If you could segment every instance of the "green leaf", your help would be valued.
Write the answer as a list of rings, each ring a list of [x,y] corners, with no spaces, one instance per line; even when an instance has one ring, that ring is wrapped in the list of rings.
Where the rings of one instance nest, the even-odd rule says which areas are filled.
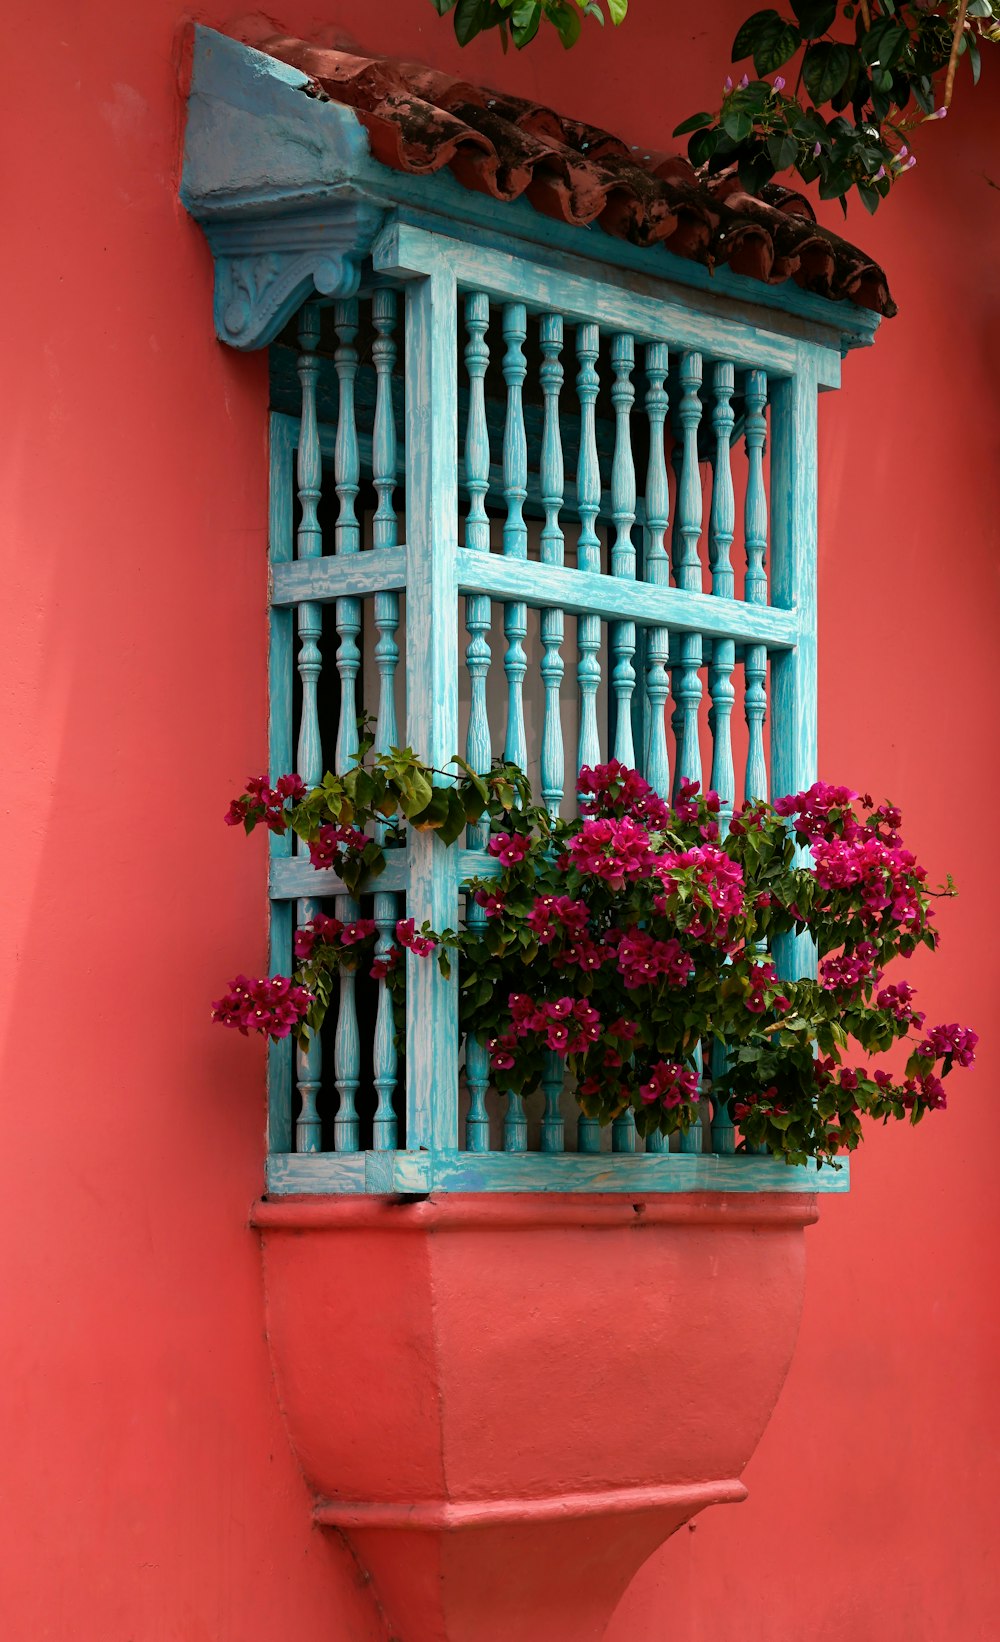
[[[699,129],[713,123],[714,117],[711,113],[703,112],[690,117],[675,128],[672,135],[677,137]]]
[[[750,115],[736,108],[730,107],[724,111],[722,118],[722,125],[725,132],[736,143],[744,142],[751,134],[753,129],[753,122]]]
[[[454,20],[454,31],[459,44],[463,47],[490,25],[492,10],[492,0],[458,0]]]
[[[881,197],[877,189],[863,183],[858,183],[858,193],[863,205],[870,215],[874,215],[881,201]]]
[[[579,11],[566,0],[551,0],[547,12],[550,21],[554,24],[564,49],[570,49],[576,42],[581,32],[582,22]]]
[[[818,42],[810,45],[806,52],[803,63],[803,81],[814,104],[818,105],[829,101],[838,92],[845,81],[852,65],[852,55],[848,46],[827,42]]]
[[[710,130],[699,130],[692,136],[688,146],[688,156],[691,163],[696,169],[704,165],[710,160],[719,144],[721,133],[716,127]]]
[[[431,0],[431,3],[439,16],[444,16],[456,4],[456,0]]]
[[[786,133],[775,132],[767,139],[767,148],[775,170],[778,171],[786,169],[794,164],[798,154],[798,144],[795,138]]]
[[[747,193],[754,195],[759,193],[761,189],[773,176],[775,168],[766,150],[761,149],[745,158],[741,158],[739,164],[739,175],[741,183]]]
[[[827,32],[835,21],[837,12],[837,0],[791,0],[791,8],[798,22],[803,38],[807,40],[813,39]]]
[[[792,57],[802,43],[802,36],[798,30],[773,10],[765,10],[752,15],[739,30],[733,44],[732,61],[737,62],[752,55],[757,75],[765,75],[780,67]]]
[[[618,26],[623,22],[627,14],[628,6],[628,0],[607,0],[609,16],[613,25]]]
[[[542,14],[540,0],[524,0],[524,3],[518,4],[512,13],[511,19],[514,44],[517,49],[523,49],[537,34]]]
[[[978,84],[981,72],[981,56],[978,45],[972,34],[965,36],[965,42],[967,46],[972,72],[974,84]]]

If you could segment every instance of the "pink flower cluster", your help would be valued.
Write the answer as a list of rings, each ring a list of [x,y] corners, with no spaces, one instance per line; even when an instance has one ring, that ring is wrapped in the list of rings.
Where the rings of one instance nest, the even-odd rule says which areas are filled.
[[[968,1067],[972,1065],[975,1058],[974,1052],[979,1040],[978,1035],[974,1030],[953,1023],[949,1025],[937,1025],[929,1031],[926,1038],[919,1046],[917,1052],[924,1059],[942,1059],[946,1056],[952,1056],[959,1066]]]
[[[699,1094],[699,1078],[695,1070],[673,1062],[659,1060],[650,1067],[650,1080],[640,1086],[640,1096],[645,1104],[658,1103],[668,1110],[674,1108],[686,1101],[697,1101]]]
[[[296,958],[306,960],[310,959],[317,941],[334,946],[340,939],[345,927],[341,920],[317,912],[308,923],[296,930],[293,939],[293,948]]]
[[[252,1029],[276,1039],[285,1039],[307,1016],[313,997],[305,988],[294,984],[291,978],[279,975],[255,980],[239,974],[230,984],[227,994],[212,1004],[212,1020],[238,1030],[245,1036]]]
[[[483,889],[479,889],[474,892],[474,900],[485,912],[487,918],[494,918],[502,915],[506,907],[506,897],[501,893],[492,893]]]
[[[627,814],[651,830],[663,830],[671,826],[673,819],[670,808],[639,773],[616,760],[594,767],[584,766],[578,775],[577,790],[581,807],[592,817],[614,817]]]
[[[491,838],[488,848],[490,853],[499,859],[503,867],[511,867],[523,861],[531,846],[531,837],[521,834],[500,833]]]
[[[589,910],[585,902],[566,896],[544,895],[536,898],[527,919],[528,924],[537,936],[540,945],[550,945],[560,931],[573,939],[583,936],[588,926]]]
[[[280,776],[273,789],[264,776],[248,778],[245,794],[231,802],[224,818],[227,825],[236,826],[251,820],[255,823],[263,821],[271,831],[280,834],[286,831],[288,820],[285,810],[286,803],[296,803],[306,796],[306,785],[296,773]]]
[[[628,816],[618,820],[607,817],[585,820],[580,831],[569,842],[568,850],[573,865],[582,873],[600,877],[613,889],[621,890],[627,878],[648,877],[655,869],[658,858],[651,846],[649,835],[643,826]]]
[[[616,947],[616,967],[629,991],[645,985],[650,985],[663,978],[673,987],[686,987],[695,970],[694,961],[674,936],[662,941],[644,929],[635,926],[622,931],[612,930],[608,932],[608,944]]]
[[[369,971],[371,978],[378,980],[384,979],[397,968],[401,957],[401,949],[395,946],[390,946],[386,951],[376,956]]]
[[[316,837],[308,844],[311,864],[318,870],[336,869],[343,853],[359,853],[364,850],[369,840],[364,832],[352,827],[327,824],[321,826]]]
[[[922,1028],[925,1018],[924,1012],[913,1010],[911,1006],[916,991],[908,983],[904,982],[883,987],[877,994],[876,1003],[879,1009],[892,1011],[898,1022],[914,1026],[918,1031]]]
[[[436,940],[429,936],[416,933],[413,917],[397,921],[395,933],[400,945],[420,957],[428,955],[434,950],[437,944]]]
[[[797,834],[810,842],[827,839],[839,832],[845,816],[857,823],[851,807],[860,795],[844,785],[832,785],[818,780],[808,790],[777,799],[773,805],[776,814],[786,817],[794,817],[794,827]]]
[[[912,853],[903,847],[897,831],[902,816],[895,806],[883,804],[862,824],[852,808],[859,795],[847,787],[818,782],[806,791],[775,801],[775,813],[794,818],[795,832],[811,844],[816,882],[830,892],[861,888],[862,919],[870,925],[878,924],[887,912],[898,925],[920,927],[925,916],[921,906],[919,886],[927,875]],[[872,800],[866,795],[860,801],[870,809]]]
[[[676,819],[679,824],[689,824],[698,819],[699,805],[700,783],[696,781],[681,780],[673,802]],[[721,802],[718,795],[714,790],[710,789],[705,792],[703,801],[711,816],[707,821],[702,823],[699,830],[703,838],[710,842],[717,841],[719,834],[718,825],[711,817],[719,812]]]
[[[789,1008],[789,1000],[780,992],[780,984],[772,962],[765,961],[751,965],[749,975],[750,989],[744,1000],[745,1006],[751,1013],[762,1013],[770,1000],[771,1007],[784,1011]]]
[[[876,948],[869,942],[862,942],[851,950],[823,960],[820,966],[821,987],[826,990],[854,993],[868,982],[876,983],[880,976],[875,972]]]
[[[533,1034],[542,1035],[547,1048],[564,1058],[570,1054],[584,1051],[601,1037],[600,1013],[584,999],[575,1000],[567,996],[554,1001],[537,1004],[526,994],[511,994],[508,1001],[512,1024],[511,1030],[489,1041],[490,1061],[494,1070],[509,1070],[515,1065],[515,1053],[518,1042]]]
[[[927,875],[911,852],[900,846],[888,846],[874,830],[860,827],[850,836],[812,843],[816,883],[830,892],[860,886],[863,906],[861,916],[868,923],[876,925],[887,911],[899,925],[919,925],[922,916],[917,884]]]

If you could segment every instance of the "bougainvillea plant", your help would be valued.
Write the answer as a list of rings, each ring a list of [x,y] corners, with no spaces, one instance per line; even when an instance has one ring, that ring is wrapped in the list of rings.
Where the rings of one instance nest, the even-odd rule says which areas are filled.
[[[696,1119],[704,1083],[698,1066],[713,1066],[712,1100],[726,1105],[745,1146],[781,1155],[789,1164],[830,1160],[859,1144],[862,1118],[918,1120],[947,1103],[943,1080],[955,1066],[970,1066],[978,1037],[969,1028],[947,1023],[927,1029],[911,985],[885,976],[892,961],[938,943],[924,870],[900,839],[898,810],[825,782],[776,802],[745,805],[721,833],[718,796],[685,782],[669,805],[634,771],[614,762],[579,773],[580,816],[558,820],[532,802],[527,778],[514,766],[498,765],[484,778],[456,759],[461,773],[446,779],[404,749],[371,758],[367,740],[357,765],[308,792],[298,776],[252,780],[225,817],[230,824],[297,833],[317,868],[334,868],[351,891],[375,880],[406,825],[437,830],[446,844],[456,843],[468,823],[489,823],[488,852],[498,870],[464,886],[480,914],[458,931],[421,928],[402,918],[388,943],[369,917],[347,923],[319,913],[295,935],[295,975],[261,980],[238,977],[214,1007],[214,1018],[229,1027],[306,1041],[322,1024],[339,970],[365,966],[391,990],[401,1028],[405,994],[404,952],[459,968],[458,1030],[486,1044],[495,1087],[527,1095],[539,1088],[548,1055],[564,1061],[583,1111],[606,1124],[631,1108],[640,1134],[686,1130]],[[779,980],[770,950],[795,938],[815,941],[820,958],[818,979]],[[875,1067],[869,1059],[908,1039],[909,1055]]]

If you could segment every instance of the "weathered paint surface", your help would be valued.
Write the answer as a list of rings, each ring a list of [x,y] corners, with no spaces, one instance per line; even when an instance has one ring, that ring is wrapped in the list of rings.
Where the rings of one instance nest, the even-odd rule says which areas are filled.
[[[179,11],[173,0],[96,0],[82,12],[55,5],[10,20],[22,67],[5,108],[21,141],[12,167],[4,470],[8,483],[3,679],[5,775],[12,801],[5,861],[2,1251],[5,1326],[3,1620],[9,1642],[240,1642],[259,1634],[367,1642],[387,1636],[347,1554],[308,1526],[307,1494],[279,1419],[265,1345],[257,1238],[245,1228],[264,1153],[263,1054],[209,1026],[206,1004],[232,972],[265,965],[263,843],[242,844],[213,819],[263,757],[267,394],[264,361],[222,350],[205,322],[212,284],[205,242],[177,204]],[[993,1642],[1000,1599],[995,1551],[1000,1336],[995,1308],[997,1053],[990,1036],[946,1117],[911,1133],[876,1133],[856,1167],[854,1189],[812,1228],[803,1328],[784,1396],[747,1476],[751,1495],[739,1511],[708,1511],[640,1571],[608,1634],[622,1642]],[[897,799],[931,872],[955,871],[965,893],[942,909],[943,952],[915,975],[931,1015],[992,1026],[995,882],[948,794],[974,775],[978,813],[992,816],[1000,796],[996,764],[983,755],[984,704],[995,698],[997,270],[991,161],[998,140],[996,87],[989,83],[920,141],[920,164],[887,212],[855,229],[889,267],[902,312],[820,406],[820,768]],[[462,54],[420,0],[339,0],[337,24],[366,43],[425,60],[596,116],[626,108],[636,140],[662,146],[675,114],[713,102],[743,4],[665,36],[660,11],[636,6],[628,27],[566,57],[556,45],[503,59],[489,42]],[[331,19],[289,0],[280,21],[305,34]],[[68,978],[57,1004],[51,994],[56,962]]]

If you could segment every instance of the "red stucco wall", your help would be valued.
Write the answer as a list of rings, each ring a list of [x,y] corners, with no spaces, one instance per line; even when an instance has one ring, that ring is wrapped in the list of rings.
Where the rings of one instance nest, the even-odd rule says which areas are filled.
[[[217,825],[227,797],[262,759],[266,392],[264,362],[226,353],[211,336],[209,253],[175,198],[181,117],[178,0],[21,7],[6,27],[14,97],[6,96],[5,621],[0,673],[5,762],[2,1281],[4,1329],[0,1609],[5,1642],[249,1642],[250,1637],[376,1639],[381,1630],[348,1553],[313,1530],[275,1402],[264,1341],[258,1251],[245,1219],[261,1178],[262,1058],[209,1027],[206,1001],[234,967],[264,960],[261,856]],[[896,798],[932,871],[954,870],[965,893],[940,913],[946,943],[924,987],[931,1017],[971,1019],[985,1035],[978,1071],[954,1080],[954,1110],[913,1133],[876,1134],[856,1165],[851,1198],[827,1203],[812,1234],[805,1323],[790,1383],[749,1474],[750,1502],[705,1515],[648,1563],[620,1608],[610,1642],[978,1642],[996,1636],[998,1415],[996,1017],[991,932],[998,910],[992,838],[996,808],[997,438],[1000,117],[996,76],[919,144],[920,164],[878,221],[852,216],[851,230],[888,265],[901,310],[870,354],[847,362],[845,390],[822,414],[822,771]],[[325,15],[288,0],[279,21],[302,33],[333,20],[372,48],[409,54],[535,95],[654,145],[724,77],[737,5],[698,9],[637,0],[624,32],[503,60],[492,42],[461,55],[425,0],[344,0]]]

